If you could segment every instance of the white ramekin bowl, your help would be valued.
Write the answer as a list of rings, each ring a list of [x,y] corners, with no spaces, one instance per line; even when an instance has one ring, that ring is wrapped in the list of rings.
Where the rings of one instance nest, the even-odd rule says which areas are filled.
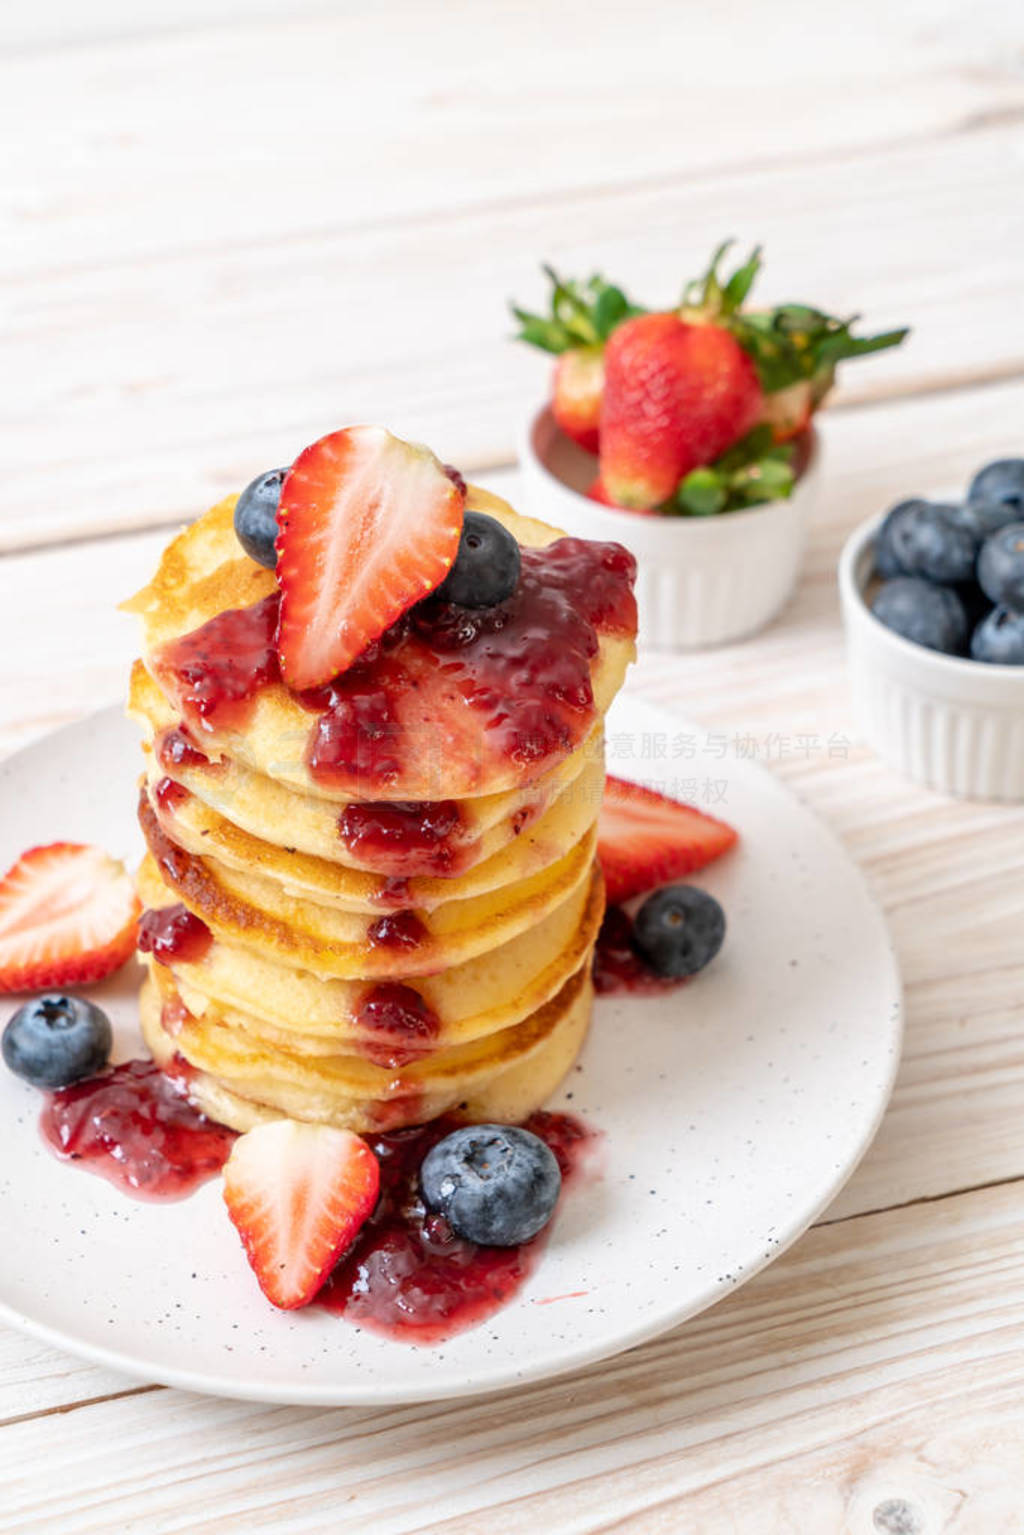
[[[642,645],[678,650],[708,647],[740,639],[764,627],[789,600],[799,575],[809,513],[819,491],[821,447],[817,433],[813,434],[810,457],[792,497],[759,507],[710,517],[667,517],[615,510],[589,499],[585,493],[597,475],[596,460],[561,433],[547,405],[530,420],[520,446],[520,464],[524,481],[525,511],[576,536],[621,542],[638,558],[639,641]]]
[[[1024,801],[1024,667],[1000,666],[947,656],[905,640],[881,624],[871,612],[864,595],[872,576],[874,539],[882,518],[874,518],[857,528],[846,542],[839,564],[839,582],[850,678],[858,727],[866,742],[897,771],[926,786],[958,797],[1007,801]]]

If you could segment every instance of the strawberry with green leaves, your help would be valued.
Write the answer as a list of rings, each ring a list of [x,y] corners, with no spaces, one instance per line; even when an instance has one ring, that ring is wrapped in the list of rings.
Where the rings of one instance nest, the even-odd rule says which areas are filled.
[[[668,501],[689,471],[713,461],[751,429],[761,415],[763,399],[755,365],[727,328],[716,324],[683,320],[677,313],[655,313],[632,318],[618,327],[607,344],[605,363],[605,387],[600,426],[600,482],[613,504],[640,511],[652,510]]]
[[[555,288],[550,319],[515,310],[524,340],[559,353],[564,376],[556,381],[555,416],[570,436],[600,451],[600,475],[591,493],[596,500],[636,510],[706,515],[787,496],[795,482],[794,444],[833,385],[838,362],[898,345],[908,333],[904,328],[865,338],[853,334],[855,319],[841,320],[808,305],[789,303],[762,311],[746,305],[762,264],[759,247],[727,278],[719,273],[729,242],[718,248],[704,277],[687,285],[678,309],[650,314],[627,301],[620,290],[598,278],[583,286],[551,276]],[[586,390],[580,383],[586,351]]]
[[[597,453],[604,382],[604,344],[615,328],[636,311],[622,291],[596,275],[584,283],[562,280],[551,266],[543,268],[552,286],[549,315],[541,315],[513,306],[513,313],[520,326],[518,338],[556,356],[552,389],[552,411],[561,430],[588,451]]]

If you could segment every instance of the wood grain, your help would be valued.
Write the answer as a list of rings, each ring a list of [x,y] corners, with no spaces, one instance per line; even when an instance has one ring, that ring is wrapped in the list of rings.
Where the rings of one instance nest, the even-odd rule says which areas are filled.
[[[723,233],[767,244],[766,299],[803,295],[841,311],[863,310],[873,325],[913,324],[913,344],[849,369],[839,398],[847,402],[1021,374],[1024,334],[1013,313],[1024,222],[1018,175],[1024,135],[1024,81],[1012,67],[1014,32],[1001,7],[978,7],[971,28],[948,2],[921,19],[873,0],[825,43],[803,4],[772,8],[724,81],[678,61],[730,47],[735,5],[702,11],[696,39],[692,14],[654,0],[586,22],[587,66],[568,91],[551,89],[585,24],[581,7],[491,6],[483,58],[466,0],[443,10],[399,6],[393,26],[353,6],[274,22],[260,13],[236,26],[237,6],[220,10],[225,24],[138,31],[103,44],[21,50],[0,59],[0,135],[20,144],[0,213],[6,379],[0,422],[18,447],[5,472],[0,549],[179,518],[345,419],[382,419],[471,468],[511,461],[518,427],[544,390],[544,360],[510,344],[506,297],[540,300],[542,258],[581,272],[598,263],[653,302],[669,302]],[[274,110],[253,83],[273,58]],[[392,81],[386,113],[378,103],[380,78]],[[75,122],[74,153],[66,152],[67,122]]]
[[[131,1527],[160,1531],[373,1531],[375,1535],[473,1535],[531,1527],[562,1532],[770,1531],[868,1532],[877,1507],[900,1498],[920,1513],[920,1535],[946,1530],[1000,1532],[1014,1529],[1024,1437],[1024,1361],[1019,1342],[1024,1319],[1024,1192],[1017,1186],[974,1193],[817,1229],[744,1289],[687,1327],[593,1370],[536,1388],[464,1403],[369,1411],[279,1409],[162,1392],[83,1405],[58,1420],[37,1417],[0,1431],[0,1473],[6,1490],[0,1530],[86,1535]]]

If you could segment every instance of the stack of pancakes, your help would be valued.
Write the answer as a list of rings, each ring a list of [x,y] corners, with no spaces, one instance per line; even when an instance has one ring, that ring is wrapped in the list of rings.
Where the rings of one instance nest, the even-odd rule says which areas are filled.
[[[139,875],[140,896],[148,909],[183,906],[210,931],[190,952],[139,955],[148,968],[141,1001],[144,1038],[160,1065],[187,1062],[193,1097],[209,1115],[241,1131],[280,1115],[367,1132],[423,1122],[454,1109],[473,1119],[519,1120],[543,1103],[571,1066],[587,1029],[592,999],[590,963],[605,900],[594,848],[604,776],[602,721],[634,653],[632,632],[601,633],[591,664],[593,704],[583,738],[536,765],[460,747],[463,719],[448,737],[444,721],[420,720],[422,749],[404,752],[387,788],[395,823],[428,828],[411,846],[338,834],[368,798],[310,773],[305,746],[323,703],[294,696],[278,679],[261,688],[250,706],[220,719],[189,714],[180,681],[161,663],[170,646],[228,610],[247,609],[273,594],[275,575],[247,558],[235,538],[231,497],[172,541],[152,582],[127,605],[144,621],[143,657],[133,668],[128,712],[143,725],[146,764],[138,813],[149,848]],[[466,505],[499,518],[525,548],[545,546],[559,535],[472,486]],[[389,809],[373,794],[374,817]]]

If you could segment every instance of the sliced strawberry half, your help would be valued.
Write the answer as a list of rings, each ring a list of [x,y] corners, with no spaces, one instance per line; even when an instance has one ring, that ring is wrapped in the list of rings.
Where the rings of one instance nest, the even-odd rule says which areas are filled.
[[[0,993],[80,985],[104,978],[125,963],[135,949],[136,921],[142,910],[124,865],[93,845],[60,842],[27,849],[0,881]]]
[[[379,1193],[379,1166],[369,1146],[352,1132],[282,1119],[256,1127],[238,1139],[224,1168],[223,1193],[228,1213],[237,1230],[263,1293],[277,1308],[292,1309],[309,1304],[373,1210]]]
[[[406,611],[440,585],[457,555],[464,514],[465,492],[428,449],[401,441],[382,428],[361,425],[327,435],[301,453],[284,480],[278,513],[277,578],[282,592],[277,645],[284,679],[299,690],[320,686],[341,673]]]
[[[735,829],[691,806],[613,776],[608,776],[599,822],[598,853],[604,875],[610,905],[692,873],[718,857],[738,840]]]

